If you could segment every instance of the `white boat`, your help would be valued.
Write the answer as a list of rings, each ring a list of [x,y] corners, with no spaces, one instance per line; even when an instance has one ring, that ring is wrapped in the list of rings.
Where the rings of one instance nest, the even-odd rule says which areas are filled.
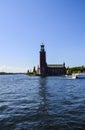
[[[75,79],[85,79],[85,73],[74,73],[76,74],[72,74],[72,78]]]
[[[85,73],[80,73],[76,75],[76,78],[81,79],[85,79]]]

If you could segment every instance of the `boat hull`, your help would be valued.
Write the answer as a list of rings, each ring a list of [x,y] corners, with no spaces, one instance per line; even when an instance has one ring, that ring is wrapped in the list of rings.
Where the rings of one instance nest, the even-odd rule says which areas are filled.
[[[85,75],[77,75],[76,78],[79,79],[85,79]]]
[[[76,73],[78,74],[73,74],[72,77],[74,79],[85,79],[85,73]]]

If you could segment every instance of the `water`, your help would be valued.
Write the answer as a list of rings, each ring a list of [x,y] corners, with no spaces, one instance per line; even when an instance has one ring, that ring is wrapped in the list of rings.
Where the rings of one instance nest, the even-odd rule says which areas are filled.
[[[71,79],[67,79],[64,77],[49,77],[45,78],[37,77],[31,77],[24,75],[1,75],[0,78],[0,130],[81,130],[85,129],[85,80],[80,79],[82,80],[77,79],[73,80]]]

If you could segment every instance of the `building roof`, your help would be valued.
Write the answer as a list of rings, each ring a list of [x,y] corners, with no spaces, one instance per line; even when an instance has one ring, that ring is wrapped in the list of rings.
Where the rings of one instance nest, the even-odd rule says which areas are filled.
[[[64,64],[48,64],[47,66],[50,68],[61,68],[65,67]]]

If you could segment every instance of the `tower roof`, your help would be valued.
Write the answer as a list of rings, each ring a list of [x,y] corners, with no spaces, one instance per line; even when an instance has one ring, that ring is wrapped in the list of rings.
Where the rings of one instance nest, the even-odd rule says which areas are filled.
[[[41,52],[45,51],[44,50],[44,44],[42,42],[41,47]]]

